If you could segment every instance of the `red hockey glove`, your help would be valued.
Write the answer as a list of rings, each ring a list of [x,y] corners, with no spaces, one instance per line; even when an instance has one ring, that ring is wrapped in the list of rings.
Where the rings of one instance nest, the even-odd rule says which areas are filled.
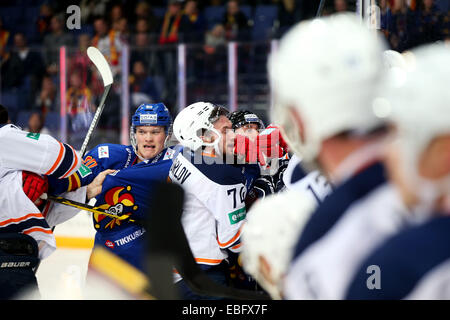
[[[247,163],[256,163],[256,162],[258,158],[258,152],[257,145],[256,143],[251,141],[248,137],[243,135],[237,134],[234,143],[234,154],[243,159],[245,159],[246,164]]]
[[[279,127],[274,125],[270,125],[259,134],[257,139],[258,145],[259,153],[264,155],[266,158],[270,159],[275,158],[279,158],[286,154],[288,147],[286,143],[282,137]]]
[[[37,174],[30,172],[26,171],[22,171],[23,188],[24,192],[28,197],[31,201],[37,205],[41,202],[40,196],[48,191],[48,182],[47,177],[43,177]]]

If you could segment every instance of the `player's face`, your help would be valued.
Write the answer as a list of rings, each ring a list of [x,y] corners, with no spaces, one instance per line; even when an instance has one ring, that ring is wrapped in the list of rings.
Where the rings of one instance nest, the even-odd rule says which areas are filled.
[[[232,129],[232,124],[230,120],[225,116],[220,116],[220,118],[214,123],[214,127],[221,135],[221,141],[219,144],[219,148],[222,154],[227,154],[232,155],[233,153],[235,134],[233,130]]]
[[[246,136],[252,141],[255,141],[257,136],[258,136],[258,131],[259,127],[258,124],[252,123],[248,123],[250,124],[246,124],[235,130],[235,133],[238,134]]]
[[[140,126],[136,128],[137,151],[139,155],[145,159],[150,159],[154,157],[161,152],[164,148],[164,144],[166,136],[165,131],[163,126]]]

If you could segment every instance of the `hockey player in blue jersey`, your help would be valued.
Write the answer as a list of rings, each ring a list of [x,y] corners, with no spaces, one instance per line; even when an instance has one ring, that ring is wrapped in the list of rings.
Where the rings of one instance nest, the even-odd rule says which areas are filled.
[[[86,154],[83,160],[83,164],[77,174],[64,181],[64,183],[56,183],[50,180],[51,192],[57,194],[68,191],[74,190],[80,187],[89,185],[99,173],[105,170],[110,169],[114,170],[126,168],[138,163],[145,161],[154,163],[163,158],[166,152],[171,152],[171,149],[165,149],[165,143],[168,139],[172,121],[170,113],[163,103],[158,103],[154,104],[143,104],[139,106],[132,117],[130,132],[130,137],[131,145],[107,144],[101,144],[95,147]],[[88,199],[92,198],[92,194],[88,194]]]
[[[449,271],[450,251],[450,208],[446,202],[450,197],[450,93],[447,87],[450,80],[450,49],[442,44],[433,44],[411,50],[414,60],[408,60],[408,68],[401,73],[393,75],[391,93],[385,96],[392,106],[389,117],[397,129],[397,135],[389,154],[388,166],[391,179],[400,193],[403,202],[410,210],[409,215],[423,222],[416,226],[404,229],[385,241],[360,263],[346,292],[346,299],[450,299],[449,287],[450,283]]]
[[[172,119],[168,110],[163,103],[140,105],[132,117],[130,132],[131,145],[101,144],[90,150],[84,158],[83,165],[77,172],[62,183],[56,183],[50,180],[50,193],[57,194],[76,189],[83,186],[87,186],[87,199],[95,198],[99,207],[121,214],[134,214],[136,218],[141,218],[146,206],[145,202],[148,198],[145,192],[151,189],[152,180],[165,181],[172,163],[172,157],[175,151],[165,146],[171,132]],[[95,245],[100,245],[112,250],[126,261],[139,268],[141,267],[139,257],[140,246],[139,241],[132,241],[126,246],[127,239],[138,239],[145,231],[135,223],[102,215],[94,214],[93,223],[96,230]],[[102,185],[92,184],[94,178],[105,172],[114,174],[105,178]],[[136,245],[134,251],[129,248]],[[132,203],[131,209],[126,208]]]

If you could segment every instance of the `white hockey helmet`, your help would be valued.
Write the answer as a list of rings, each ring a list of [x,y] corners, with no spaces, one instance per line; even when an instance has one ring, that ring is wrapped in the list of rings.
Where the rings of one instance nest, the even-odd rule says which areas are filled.
[[[294,152],[308,162],[316,158],[323,140],[345,131],[367,132],[380,124],[380,120],[373,116],[370,107],[376,86],[383,71],[382,53],[385,49],[384,41],[374,32],[367,29],[354,14],[346,13],[301,22],[291,29],[280,42],[279,49],[270,56],[268,65],[270,81],[274,94],[274,107],[271,113],[272,121],[281,126],[284,138]],[[293,121],[290,109],[295,110],[303,122],[303,134],[301,138],[297,125]]]
[[[282,281],[285,274],[291,261],[295,244],[302,229],[316,206],[316,202],[309,195],[293,190],[288,191],[269,196],[256,202],[248,213],[246,222],[243,226],[241,235],[242,245],[241,260],[245,271],[255,278],[258,283],[270,294],[273,299],[281,299],[280,292],[282,292]],[[260,271],[259,256],[263,256],[270,265],[270,275],[274,284],[266,280]]]
[[[406,66],[406,62],[404,56],[400,53],[394,50],[385,50],[383,53],[383,58],[385,66],[388,70],[392,68],[399,68],[404,69]]]
[[[181,145],[195,151],[201,147],[206,147],[210,146],[214,147],[217,152],[217,147],[221,139],[221,134],[214,128],[214,124],[222,115],[226,116],[230,113],[226,108],[207,102],[197,102],[186,107],[178,114],[173,123],[173,133]],[[212,131],[218,138],[211,143],[204,142],[201,136],[207,131]]]
[[[418,165],[421,156],[431,141],[439,135],[450,134],[450,92],[449,88],[450,78],[450,46],[443,44],[434,44],[420,47],[413,50],[405,56],[406,66],[401,70],[392,70],[387,74],[382,91],[389,112],[384,113],[396,126],[398,133],[398,143],[406,175],[410,180],[418,197],[422,199],[426,196],[431,197],[430,190],[426,191],[420,187],[434,185],[436,189],[431,193],[450,191],[450,174],[437,181],[428,181],[422,178],[418,171]],[[433,201],[430,197],[427,201]]]

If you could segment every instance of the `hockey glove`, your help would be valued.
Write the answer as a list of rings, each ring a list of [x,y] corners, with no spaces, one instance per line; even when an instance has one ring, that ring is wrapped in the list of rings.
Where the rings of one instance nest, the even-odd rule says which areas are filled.
[[[267,159],[279,158],[286,154],[288,147],[286,143],[282,137],[279,127],[271,124],[263,131],[257,137],[259,153],[264,155]]]
[[[245,163],[256,163],[258,159],[258,152],[257,145],[256,143],[251,141],[248,137],[243,135],[237,134],[234,143],[234,154],[238,156],[239,158],[244,159],[245,159]]]
[[[48,191],[48,182],[47,177],[43,177],[35,173],[26,171],[22,171],[22,175],[23,187],[24,192],[27,196],[35,205],[39,206],[43,200],[39,197]]]

